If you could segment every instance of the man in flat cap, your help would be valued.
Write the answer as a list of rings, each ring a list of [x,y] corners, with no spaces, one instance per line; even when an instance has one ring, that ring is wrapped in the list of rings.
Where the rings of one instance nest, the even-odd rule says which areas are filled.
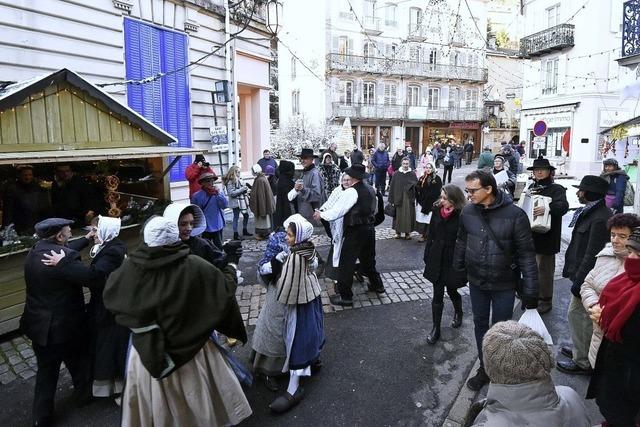
[[[78,404],[86,403],[91,397],[90,363],[87,351],[86,323],[82,285],[66,272],[61,265],[53,267],[47,266],[43,263],[44,255],[48,254],[64,252],[66,257],[80,260],[80,253],[73,248],[80,248],[81,240],[69,242],[71,235],[70,225],[73,221],[60,218],[48,218],[36,224],[35,231],[41,239],[30,251],[25,262],[26,301],[20,324],[21,330],[32,342],[38,366],[33,409],[34,425],[51,425],[54,411],[54,400],[61,363],[64,362],[72,377],[74,386],[74,396]],[[93,230],[84,237],[90,240],[94,234]]]

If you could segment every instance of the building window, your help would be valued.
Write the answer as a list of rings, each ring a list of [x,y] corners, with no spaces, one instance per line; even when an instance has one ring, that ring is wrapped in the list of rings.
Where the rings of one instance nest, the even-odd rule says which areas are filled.
[[[435,110],[439,109],[440,89],[438,88],[429,88],[428,91],[428,99],[427,106],[429,110]]]
[[[373,63],[373,58],[377,55],[375,54],[376,50],[376,45],[372,42],[365,42],[364,45],[363,49],[364,63]]]
[[[410,49],[409,55],[410,57],[410,61],[417,62],[423,62],[422,47],[419,45],[415,44],[411,44]]]
[[[387,3],[385,11],[385,25],[390,26],[397,26],[397,21],[396,17],[397,9],[397,5],[392,3]]]
[[[291,60],[291,77],[293,81],[296,77],[296,61],[295,57],[292,57]]]
[[[547,28],[550,28],[560,24],[560,4],[558,3],[551,7],[546,9],[547,23]]]
[[[375,17],[376,4],[376,0],[365,0],[364,4],[365,8],[365,12],[364,16],[372,18]]]
[[[338,38],[338,53],[341,55],[348,55],[350,50],[350,47],[349,38],[345,36],[341,36],[339,37]]]
[[[397,86],[395,83],[387,82],[384,86],[384,104],[387,105],[394,105],[396,104],[397,90]]]
[[[431,49],[429,53],[429,64],[436,65],[438,61],[438,53],[436,49]]]
[[[397,44],[395,43],[390,44],[386,45],[385,49],[386,51],[386,57],[390,59],[395,57],[395,55],[397,51]]]
[[[468,109],[476,109],[477,107],[478,91],[477,89],[466,89],[465,92],[465,108]]]
[[[300,106],[299,102],[300,98],[300,95],[298,90],[292,92],[292,115],[296,115],[300,114]]]
[[[458,110],[459,106],[459,94],[460,90],[457,88],[450,88],[449,93],[449,109],[452,110]]]
[[[371,105],[375,104],[375,91],[376,87],[374,82],[364,82],[363,87],[363,103],[366,104]]]
[[[542,77],[542,94],[557,94],[558,70],[559,61],[557,58],[547,60],[542,63],[543,76]]]
[[[420,104],[420,87],[418,86],[409,86],[407,89],[407,104],[410,106],[419,106]]]
[[[340,81],[340,103],[343,105],[352,105],[353,101],[353,82],[349,81]]]
[[[411,9],[410,7],[410,33],[412,33],[416,32],[421,25],[422,23],[422,14],[423,12],[421,8],[412,7]]]

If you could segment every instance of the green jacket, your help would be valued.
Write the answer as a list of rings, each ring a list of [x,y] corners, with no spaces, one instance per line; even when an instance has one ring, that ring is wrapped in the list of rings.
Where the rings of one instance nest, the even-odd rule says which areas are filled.
[[[494,154],[490,152],[482,152],[479,157],[478,162],[477,168],[482,169],[486,167],[493,168],[494,160]]]

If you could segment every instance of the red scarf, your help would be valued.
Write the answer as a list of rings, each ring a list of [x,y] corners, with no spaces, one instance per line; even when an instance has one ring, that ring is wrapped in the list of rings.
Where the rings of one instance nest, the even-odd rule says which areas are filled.
[[[440,209],[440,213],[441,217],[445,220],[448,220],[453,214],[455,209],[452,207],[448,209],[443,206],[441,206]]]
[[[214,186],[210,188],[205,188],[204,186],[200,188],[210,196],[217,196],[219,193],[218,188]]]
[[[624,272],[610,280],[600,295],[599,302],[600,306],[603,307],[601,315],[600,324],[607,339],[616,342],[622,342],[621,332],[627,321],[638,307],[640,307],[640,258],[634,258],[626,257],[624,264]]]

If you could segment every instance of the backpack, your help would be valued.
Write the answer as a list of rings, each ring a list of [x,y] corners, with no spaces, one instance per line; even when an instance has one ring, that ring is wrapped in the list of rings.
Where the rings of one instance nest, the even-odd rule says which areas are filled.
[[[635,192],[631,183],[627,179],[623,200],[623,205],[626,206],[633,206],[635,198]]]

